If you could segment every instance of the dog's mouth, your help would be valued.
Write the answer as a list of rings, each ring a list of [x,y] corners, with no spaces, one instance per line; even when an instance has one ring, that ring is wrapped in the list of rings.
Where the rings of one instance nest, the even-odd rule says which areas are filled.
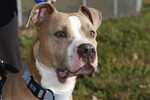
[[[92,65],[88,63],[86,64],[82,67],[76,71],[74,72],[70,71],[67,69],[59,69],[61,68],[57,69],[57,71],[58,77],[62,79],[66,79],[68,77],[75,76],[80,74],[89,75],[87,76],[92,77],[96,71]]]

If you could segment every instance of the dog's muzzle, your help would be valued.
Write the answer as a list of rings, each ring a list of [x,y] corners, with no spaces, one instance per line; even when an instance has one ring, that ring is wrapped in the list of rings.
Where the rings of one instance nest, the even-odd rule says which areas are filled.
[[[72,60],[73,64],[71,65],[69,66],[71,66],[70,69],[66,69],[68,68],[64,69],[60,68],[57,69],[57,73],[60,78],[67,78],[69,76],[74,76],[80,74],[84,74],[89,76],[93,76],[93,75],[96,71],[96,67],[97,63],[96,56],[97,55],[96,52],[95,48],[92,44],[88,43],[84,43],[80,44],[77,48],[77,50],[74,50],[73,55],[74,53],[73,58],[73,62]]]

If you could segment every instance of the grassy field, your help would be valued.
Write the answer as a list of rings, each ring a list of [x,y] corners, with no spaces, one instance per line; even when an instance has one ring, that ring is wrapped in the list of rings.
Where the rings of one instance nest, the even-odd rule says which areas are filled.
[[[124,18],[114,19],[103,21],[101,26],[98,30],[98,35],[97,39],[98,43],[98,52],[99,62],[98,71],[95,76],[96,77],[91,78],[83,76],[79,76],[77,80],[77,82],[73,96],[75,100],[131,100],[150,100],[150,6],[144,6],[142,10],[141,14],[134,16]],[[28,29],[26,32],[25,29],[21,29],[20,33],[24,33],[27,35],[20,35],[19,39],[20,41],[22,57],[23,63],[26,63],[26,59],[29,51],[30,46],[34,39],[34,37],[31,33],[34,31],[32,29]]]

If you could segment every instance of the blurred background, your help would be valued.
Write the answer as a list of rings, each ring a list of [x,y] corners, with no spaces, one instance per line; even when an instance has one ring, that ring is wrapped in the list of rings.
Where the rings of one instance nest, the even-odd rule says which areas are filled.
[[[71,12],[76,11],[76,10],[79,6],[80,5],[85,5],[91,7],[93,7],[100,10],[103,14],[103,19],[106,19],[114,17],[127,16],[135,14],[140,12],[141,10],[142,4],[142,0],[104,0],[106,1],[102,0],[67,0],[69,1],[63,0],[57,0],[57,2],[53,4],[55,5],[54,6],[60,11],[67,12]],[[34,0],[18,0],[18,8],[20,8],[20,16],[21,14],[20,19],[21,19],[20,22],[21,24],[19,25],[23,25],[22,24],[21,20],[22,21],[24,22],[26,16],[22,16],[21,13],[26,14],[25,12],[32,8],[36,3],[35,4]]]
[[[74,100],[150,100],[150,45],[149,47],[150,41],[150,0],[57,0],[54,4],[57,10],[64,12],[71,12],[75,11],[81,5],[86,5],[100,10],[103,16],[103,20],[101,25],[97,31],[98,53],[99,61],[98,70],[94,78],[87,77],[82,75],[78,77],[77,82],[73,96]],[[26,28],[24,27],[26,20],[27,15],[28,15],[27,11],[33,8],[34,4],[35,6],[34,0],[18,0],[19,16],[18,20],[20,25],[19,31],[20,51],[21,49],[22,61],[24,65],[27,60],[32,44],[36,37],[36,32],[31,22],[30,27]]]

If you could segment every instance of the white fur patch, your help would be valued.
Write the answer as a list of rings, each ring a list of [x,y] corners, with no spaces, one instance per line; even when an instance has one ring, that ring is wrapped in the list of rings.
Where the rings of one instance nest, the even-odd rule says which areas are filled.
[[[75,81],[76,77],[71,77],[65,80],[67,81],[65,83],[61,83],[58,81],[57,74],[54,70],[53,68],[50,68],[39,62],[38,61],[36,58],[36,66],[39,71],[39,72],[42,77],[41,82],[42,86],[51,90],[55,93],[64,93],[69,91],[74,88],[75,84]]]
[[[71,24],[71,28],[73,32],[73,40],[70,46],[68,47],[67,51],[68,55],[67,53],[68,58],[68,62],[70,66],[72,63],[70,62],[73,62],[69,60],[71,60],[70,57],[72,57],[73,51],[75,50],[73,50],[76,44],[77,47],[77,44],[78,46],[77,41],[82,41],[83,39],[83,37],[80,32],[81,26],[81,22],[77,16],[70,16],[69,19]]]
[[[75,57],[76,59],[78,55],[77,52],[77,48],[80,44],[88,42],[84,35],[82,33],[81,29],[81,25],[82,25],[80,20],[79,17],[75,16],[70,16],[69,19],[71,24],[71,28],[73,33],[72,32],[73,37],[73,41],[72,42],[69,46],[67,50],[67,61],[69,66],[75,66],[74,63]],[[71,67],[68,69],[72,70],[76,67]]]
[[[80,19],[76,16],[70,16],[69,18],[71,25],[71,26],[73,33],[74,39],[79,39],[83,38],[80,32],[81,24],[81,23]]]

